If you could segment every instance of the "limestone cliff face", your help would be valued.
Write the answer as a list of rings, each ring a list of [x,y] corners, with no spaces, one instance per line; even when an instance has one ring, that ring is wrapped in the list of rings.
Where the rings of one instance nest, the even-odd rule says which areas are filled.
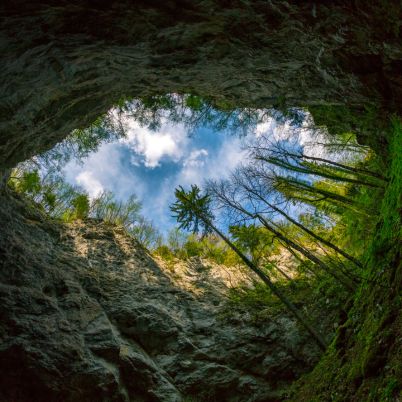
[[[159,264],[133,239],[127,236],[122,229],[93,221],[64,225],[50,222],[20,200],[2,194],[0,204],[0,397],[4,401],[184,401],[186,395],[194,395],[202,401],[276,401],[281,399],[280,393],[289,383],[311,367],[318,357],[317,350],[291,318],[283,315],[260,324],[251,324],[246,317],[226,319],[220,315],[229,284],[248,279],[235,270],[217,266],[210,268],[196,260],[168,269]]]
[[[295,1],[188,1],[100,1],[4,0],[0,6],[0,121],[0,168],[9,167],[52,146],[75,128],[87,125],[123,96],[140,96],[158,93],[195,93],[213,100],[217,105],[228,102],[238,107],[304,106],[319,105],[345,105],[359,109],[376,102],[388,110],[400,110],[402,95],[402,45],[400,29],[401,5],[399,1],[364,2],[360,1],[303,2]]]

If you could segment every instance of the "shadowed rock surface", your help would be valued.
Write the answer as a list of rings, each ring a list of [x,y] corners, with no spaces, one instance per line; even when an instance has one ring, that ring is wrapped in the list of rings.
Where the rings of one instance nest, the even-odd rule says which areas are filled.
[[[263,323],[253,325],[244,317],[225,319],[220,316],[228,281],[244,280],[244,276],[228,269],[220,275],[216,266],[212,275],[206,271],[212,270],[195,259],[176,268],[175,273],[161,266],[133,239],[127,236],[122,229],[91,220],[64,225],[50,222],[20,200],[3,195],[1,199],[0,220],[2,229],[0,238],[0,400],[5,401],[61,401],[182,401],[184,395],[194,395],[201,400],[234,401],[277,401],[288,384],[311,367],[318,357],[318,351],[292,319],[283,315]]]

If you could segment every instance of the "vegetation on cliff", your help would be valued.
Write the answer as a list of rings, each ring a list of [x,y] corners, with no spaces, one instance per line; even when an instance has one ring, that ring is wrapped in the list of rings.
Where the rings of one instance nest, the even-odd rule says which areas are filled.
[[[399,400],[401,393],[402,366],[401,361],[402,344],[401,331],[401,297],[402,269],[400,256],[401,232],[401,209],[402,179],[401,162],[402,126],[399,119],[394,119],[389,130],[389,139],[390,145],[387,151],[387,175],[389,182],[383,197],[368,199],[372,209],[376,211],[375,219],[377,223],[370,239],[369,246],[363,249],[366,278],[354,296],[344,324],[340,327],[334,340],[324,357],[311,374],[303,378],[296,384],[292,401],[342,401],[346,400],[389,401]]]
[[[400,319],[393,305],[369,320],[371,327],[356,330],[357,335],[345,335],[345,331],[362,317],[361,312],[377,308],[372,296],[367,297],[367,292],[380,292],[389,288],[394,296],[393,303],[399,304],[399,289],[394,282],[399,274],[395,265],[399,239],[400,183],[398,154],[400,145],[401,123],[394,117],[388,130],[389,151],[376,154],[366,146],[360,145],[351,131],[329,137],[325,130],[314,125],[307,111],[296,109],[286,112],[232,109],[230,105],[221,105],[219,110],[209,102],[195,96],[170,95],[126,101],[85,130],[75,131],[65,142],[46,154],[14,169],[9,179],[10,188],[26,195],[52,218],[69,222],[79,219],[93,218],[121,226],[169,264],[198,257],[229,266],[248,266],[256,275],[251,283],[231,290],[227,304],[228,316],[247,309],[258,321],[283,310],[272,298],[271,291],[299,321],[326,353],[318,368],[332,363],[341,368],[336,378],[339,382],[358,378],[346,391],[353,395],[356,386],[363,397],[387,401],[397,394],[399,386],[400,359],[383,356],[381,362],[373,363],[380,358],[371,351],[385,320]],[[205,182],[205,192],[195,185],[188,191],[181,187],[176,190],[177,201],[171,208],[182,228],[193,235],[174,229],[164,240],[154,227],[140,214],[141,204],[134,195],[126,202],[118,201],[113,194],[105,192],[92,199],[81,189],[67,184],[60,175],[60,169],[71,157],[84,158],[104,141],[111,141],[125,136],[124,119],[135,117],[142,124],[156,130],[164,119],[184,122],[190,130],[199,125],[243,134],[251,132],[268,118],[275,118],[292,132],[292,138],[276,139],[260,134],[246,145],[247,159],[226,180]],[[328,378],[319,381],[315,378],[322,375],[322,369],[317,368],[309,377],[302,379],[296,389],[297,400],[343,400],[343,395],[337,391],[324,389]],[[349,367],[337,361],[342,342],[352,342],[359,356]],[[319,322],[324,319],[316,309],[325,300],[325,309],[339,328],[333,339],[333,329]],[[387,363],[387,368],[380,379],[374,372],[375,381],[366,378],[366,364],[377,371]],[[296,141],[304,130],[311,130],[313,141],[302,146]],[[384,253],[389,259],[381,259],[382,272],[372,268]],[[278,256],[287,254],[289,258],[285,263],[278,261]],[[390,275],[388,285],[383,282],[382,275]],[[316,390],[318,399],[311,397],[310,388]],[[359,385],[370,383],[369,393]],[[386,270],[386,263],[395,272],[390,274]],[[389,333],[398,333],[399,323]],[[317,381],[314,388],[309,381]]]

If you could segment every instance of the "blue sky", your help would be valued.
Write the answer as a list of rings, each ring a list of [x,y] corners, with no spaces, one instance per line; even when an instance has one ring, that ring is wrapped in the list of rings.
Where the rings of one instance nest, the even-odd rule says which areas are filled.
[[[127,137],[101,146],[98,151],[92,154],[81,163],[73,160],[64,167],[64,174],[69,183],[80,186],[89,193],[90,197],[94,197],[104,190],[112,191],[119,199],[125,200],[134,193],[142,203],[142,214],[151,221],[161,233],[166,234],[176,223],[172,217],[169,207],[174,200],[174,190],[178,186],[188,187],[192,184],[202,185],[205,180],[226,178],[246,157],[243,147],[244,142],[262,136],[282,141],[295,140],[294,146],[301,146],[311,155],[323,155],[326,151],[320,146],[312,143],[312,132],[307,128],[299,130],[297,137],[287,124],[278,124],[272,119],[258,125],[249,138],[244,138],[224,132],[215,132],[205,128],[199,128],[190,136],[187,129],[181,124],[173,125],[166,120],[157,132],[141,127],[133,120],[125,120]]]
[[[179,185],[188,186],[192,184],[202,185],[204,180],[223,178],[241,162],[245,155],[242,146],[244,139],[223,132],[217,133],[205,128],[198,129],[189,136],[185,126],[165,123],[157,133],[139,126],[135,121],[129,121],[127,138],[115,142],[102,145],[98,151],[92,154],[80,164],[76,161],[72,161],[65,166],[64,171],[67,181],[73,184],[79,185],[87,191],[92,198],[104,190],[112,191],[119,198],[125,200],[133,193],[137,195],[143,205],[142,214],[151,221],[164,234],[175,225],[175,220],[170,215],[169,205],[174,201],[174,189]]]

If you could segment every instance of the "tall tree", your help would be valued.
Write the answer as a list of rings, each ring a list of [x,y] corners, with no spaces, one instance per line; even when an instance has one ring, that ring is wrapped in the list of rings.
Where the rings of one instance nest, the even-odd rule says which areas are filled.
[[[257,156],[256,159],[276,166],[283,169],[301,174],[318,176],[338,182],[342,182],[378,188],[383,186],[377,183],[373,183],[366,180],[348,177],[347,172],[331,167],[319,165],[311,162],[303,162],[296,161],[296,163],[290,161],[276,156]]]
[[[324,339],[314,327],[309,323],[307,319],[272,281],[269,276],[258,267],[221,231],[213,224],[213,215],[211,209],[211,200],[209,195],[201,195],[201,191],[196,185],[192,185],[190,190],[187,193],[182,187],[176,188],[175,195],[177,201],[170,207],[181,228],[188,230],[198,231],[201,226],[207,231],[212,230],[240,257],[244,264],[254,272],[270,289],[280,300],[310,334],[322,350],[326,349],[327,345]]]
[[[268,201],[270,197],[270,189],[266,186],[261,186],[258,180],[258,173],[255,172],[259,167],[252,166],[244,167],[244,166],[237,170],[236,174],[232,176],[232,178],[239,189],[243,189],[246,193],[268,207],[272,211],[277,213],[291,223],[321,243],[330,248],[352,262],[358,267],[362,267],[362,263],[357,259],[328,240],[324,238],[296,220],[291,217],[291,216],[278,206],[279,202],[276,202],[276,206],[273,202]]]
[[[236,211],[244,217],[258,221],[271,233],[290,247],[299,252],[319,267],[339,281],[342,285],[352,293],[355,289],[355,284],[350,279],[345,277],[327,264],[306,248],[296,242],[282,233],[276,226],[264,213],[260,212],[257,205],[249,198],[247,194],[239,194],[237,186],[228,181],[222,181],[219,183],[210,182],[208,188],[209,193],[214,196],[215,199],[219,201],[222,207]]]
[[[367,154],[367,150],[363,153],[355,150],[325,151],[337,159],[336,160],[330,159],[321,155],[308,155],[300,146],[285,144],[280,141],[271,141],[263,135],[256,144],[250,144],[249,149],[253,158],[257,160],[264,160],[271,163],[270,158],[275,165],[275,161],[282,162],[292,168],[302,167],[304,165],[307,171],[308,166],[312,173],[315,169],[318,174],[323,169],[336,174],[351,174],[360,177],[368,177],[387,182],[389,181],[379,172],[361,166],[363,157]],[[316,147],[321,147],[325,150],[328,146],[330,149],[330,143],[318,143],[315,141]],[[340,162],[346,158],[350,162]]]

